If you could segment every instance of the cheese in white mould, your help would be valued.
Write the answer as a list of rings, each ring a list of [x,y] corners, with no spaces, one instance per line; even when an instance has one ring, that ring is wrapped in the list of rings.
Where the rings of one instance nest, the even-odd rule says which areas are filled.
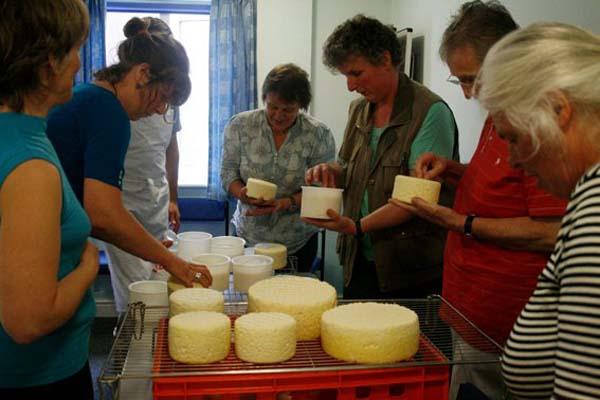
[[[257,312],[244,315],[235,320],[234,331],[235,352],[238,358],[245,361],[255,363],[275,363],[282,362],[291,358],[294,356],[296,347],[296,322],[294,318],[286,314],[271,312]]]
[[[253,178],[249,178],[246,183],[247,192],[246,193],[247,196],[256,199],[261,198],[264,200],[269,200],[274,199],[277,191],[277,185],[270,182],[258,179]]]
[[[168,337],[169,355],[176,361],[189,364],[202,364],[220,361],[227,357],[230,349],[231,335],[231,325],[229,317],[221,313],[205,311],[198,311],[179,314],[169,320]]]
[[[173,292],[169,297],[170,315],[171,317],[185,312],[198,311],[207,311],[224,312],[224,298],[221,292],[212,289],[198,288],[186,288]]]
[[[172,276],[169,276],[167,283],[168,294],[169,296],[174,292],[183,289],[187,288],[186,287],[181,281],[176,278]],[[203,288],[203,286],[199,283],[194,281],[193,286],[195,288]]]
[[[391,363],[411,358],[419,349],[419,323],[417,314],[409,309],[395,304],[373,303],[353,303],[340,306],[323,313],[321,321],[321,340],[322,346],[326,353],[335,358],[350,362],[367,363]]]
[[[273,269],[281,269],[287,265],[287,249],[284,245],[277,243],[257,243],[254,248],[256,254],[269,256],[273,258]]]
[[[441,186],[440,182],[431,180],[424,179],[401,175],[397,175],[395,178],[392,198],[408,203],[411,203],[412,197],[420,197],[433,205],[438,203]]]
[[[337,300],[336,289],[329,284],[312,278],[293,276],[279,276],[260,281],[251,286],[248,292],[248,312],[281,312],[293,316],[297,323],[297,340],[309,340],[319,338],[321,329],[320,327],[321,313],[336,306]]]

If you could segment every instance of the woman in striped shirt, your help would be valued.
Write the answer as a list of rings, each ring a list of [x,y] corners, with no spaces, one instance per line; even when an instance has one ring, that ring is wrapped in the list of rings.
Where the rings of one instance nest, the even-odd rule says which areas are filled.
[[[476,84],[478,98],[490,112],[500,136],[509,143],[512,164],[537,177],[539,185],[554,194],[570,200],[563,219],[554,250],[545,268],[539,276],[537,287],[515,324],[505,347],[502,362],[502,369],[507,386],[515,398],[534,399],[600,399],[600,89],[600,36],[569,25],[554,23],[540,23],[510,34],[494,46],[487,55]]]

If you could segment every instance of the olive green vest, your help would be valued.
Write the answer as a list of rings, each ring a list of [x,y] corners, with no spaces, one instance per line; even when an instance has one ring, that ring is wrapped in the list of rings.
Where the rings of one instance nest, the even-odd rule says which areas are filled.
[[[338,186],[344,189],[344,215],[356,220],[359,216],[363,193],[368,189],[369,213],[386,204],[391,196],[396,174],[409,175],[408,161],[412,144],[431,106],[442,99],[423,86],[411,80],[401,72],[394,106],[389,124],[381,136],[374,159],[371,164],[372,151],[369,146],[370,134],[373,127],[371,115],[373,106],[364,98],[352,101],[343,143],[339,153],[339,161],[343,169]],[[399,290],[423,283],[441,277],[446,230],[421,218],[415,217],[401,225],[370,233],[374,252],[380,290],[384,292]],[[337,248],[344,271],[344,285],[348,285],[352,276],[352,270],[360,242],[352,235],[339,234]],[[443,184],[439,203],[446,206],[452,206],[454,194],[450,188]],[[458,133],[455,128],[453,158],[458,161]]]

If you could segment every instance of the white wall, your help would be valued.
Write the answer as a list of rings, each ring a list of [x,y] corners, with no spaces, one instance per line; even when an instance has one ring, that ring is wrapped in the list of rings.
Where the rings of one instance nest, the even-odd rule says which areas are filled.
[[[333,131],[338,149],[343,137],[349,103],[356,95],[348,93],[343,76],[333,74],[322,65],[321,54],[323,43],[337,25],[359,12],[379,19],[385,23],[392,23],[399,29],[410,26],[414,29],[414,36],[425,35],[424,74],[424,83],[448,102],[454,113],[460,130],[461,159],[465,162],[469,160],[476,146],[486,113],[475,100],[465,101],[460,88],[446,82],[449,72],[446,65],[441,62],[437,53],[443,32],[451,16],[465,0],[258,0],[257,60],[258,80],[259,88],[267,73],[274,65],[285,62],[295,62],[310,73],[313,92],[311,114],[326,123]],[[600,34],[600,0],[500,0],[511,12],[518,23],[524,26],[534,21],[555,20],[575,24]],[[335,234],[328,232],[327,237],[326,261],[328,273],[340,273],[339,263],[335,251]]]

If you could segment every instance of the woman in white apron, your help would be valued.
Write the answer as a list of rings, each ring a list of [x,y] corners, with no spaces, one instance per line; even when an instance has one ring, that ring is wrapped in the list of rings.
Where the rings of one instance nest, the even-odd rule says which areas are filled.
[[[178,110],[170,110],[164,115],[154,115],[131,123],[131,137],[124,165],[125,173],[123,178],[122,191],[123,204],[156,239],[165,240],[170,220],[177,229],[179,223],[179,213],[177,207],[177,163],[179,154],[176,133],[181,129]],[[157,276],[153,271],[153,264],[130,254],[106,242],[105,246],[117,313],[121,313],[127,310],[129,294],[128,285],[135,281],[152,279]],[[171,194],[169,187],[174,188]]]

